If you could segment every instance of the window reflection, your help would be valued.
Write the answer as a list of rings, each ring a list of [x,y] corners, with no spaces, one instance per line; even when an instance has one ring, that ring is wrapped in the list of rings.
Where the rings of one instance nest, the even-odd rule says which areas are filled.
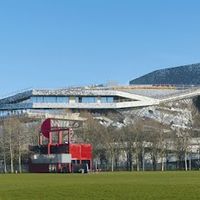
[[[31,96],[31,101],[29,102],[38,103],[69,103],[69,97],[62,97],[56,96],[58,97],[52,96],[33,96],[32,98]],[[84,96],[80,96],[78,97],[74,97],[75,102],[78,103],[96,103],[97,101],[97,97],[91,97],[93,96],[88,97]],[[114,97],[109,96],[105,96],[103,97],[98,97],[100,98],[100,102],[103,103],[113,103],[114,101]]]
[[[60,97],[48,96],[50,97],[46,96],[34,96],[32,97],[31,98],[31,102],[36,103],[68,103],[69,101],[69,97]]]
[[[82,97],[82,103],[95,103],[96,101],[96,97]]]
[[[113,97],[101,97],[101,103],[113,103],[114,99]]]

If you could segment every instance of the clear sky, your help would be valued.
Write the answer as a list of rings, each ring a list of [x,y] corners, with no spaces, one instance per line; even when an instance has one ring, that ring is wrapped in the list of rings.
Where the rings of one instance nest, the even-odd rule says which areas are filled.
[[[200,62],[200,0],[79,0],[1,0],[0,5],[0,96],[5,95],[15,91],[31,87],[36,88],[54,88],[105,83],[109,81],[116,81],[122,84],[127,84],[130,80],[139,76],[157,69],[168,67]]]

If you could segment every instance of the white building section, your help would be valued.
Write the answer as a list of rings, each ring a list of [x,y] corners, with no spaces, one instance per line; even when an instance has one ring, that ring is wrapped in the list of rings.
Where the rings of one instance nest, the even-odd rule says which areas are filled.
[[[54,115],[55,114],[66,109],[82,110],[117,109],[133,108],[150,106],[154,105],[158,105],[162,103],[195,97],[200,95],[200,88],[188,88],[190,89],[172,87],[168,86],[161,87],[151,86],[127,86],[125,87],[119,86],[115,87],[109,87],[73,88],[62,89],[52,90],[37,90],[35,89],[19,93],[15,95],[0,99],[0,116],[3,117],[13,115],[17,115],[42,113],[42,114],[46,113]]]

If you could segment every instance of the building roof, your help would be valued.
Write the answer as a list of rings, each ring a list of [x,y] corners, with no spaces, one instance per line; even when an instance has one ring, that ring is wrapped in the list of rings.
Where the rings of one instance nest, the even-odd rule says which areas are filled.
[[[59,89],[49,90],[35,89],[26,91],[1,99],[0,100],[0,110],[25,109],[31,108],[36,109],[62,109],[66,108],[73,109],[116,109],[120,108],[141,107],[153,105],[157,105],[164,102],[179,100],[187,98],[191,98],[200,95],[200,91],[199,87],[183,88],[170,87],[140,86],[135,87],[129,86],[118,86],[116,87],[87,88],[84,87],[80,88],[73,88]],[[33,96],[65,96],[72,97],[70,96],[79,97],[112,97],[119,98],[119,103],[118,101],[110,102],[93,102],[89,103],[79,102],[69,102],[71,103],[63,102],[52,103],[50,102],[26,102],[25,100]]]

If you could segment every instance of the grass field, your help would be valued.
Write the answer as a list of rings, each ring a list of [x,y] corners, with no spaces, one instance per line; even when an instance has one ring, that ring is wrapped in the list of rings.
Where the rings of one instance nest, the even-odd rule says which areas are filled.
[[[0,175],[0,200],[14,199],[15,200],[41,199],[56,200],[64,199],[75,200],[83,199],[100,200],[112,200],[110,199],[118,200],[131,200],[135,199],[140,200],[170,200],[174,199],[179,200],[200,199],[200,172],[195,172],[142,172],[138,173],[134,172],[99,173],[97,174],[14,174]]]

